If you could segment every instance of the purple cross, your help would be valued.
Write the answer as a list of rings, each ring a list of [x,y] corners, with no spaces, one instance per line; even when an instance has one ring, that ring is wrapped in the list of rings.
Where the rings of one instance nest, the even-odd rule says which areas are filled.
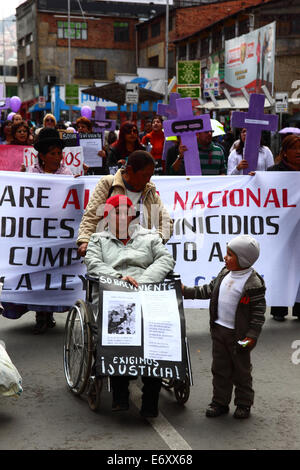
[[[0,84],[0,111],[2,110],[9,109],[10,107],[10,98],[4,98],[4,84]]]
[[[167,137],[176,135],[181,137],[181,143],[187,147],[187,150],[184,155],[184,160],[186,175],[202,175],[198,147],[197,138],[196,134],[200,132],[211,131],[210,114],[206,114],[198,116],[194,116],[192,108],[192,102],[191,98],[181,98],[176,100],[177,118],[173,120],[164,121],[163,125],[164,125],[165,136]]]
[[[171,93],[169,96],[169,104],[167,105],[160,103],[158,103],[157,108],[157,114],[163,116],[165,116],[169,118],[174,118],[177,116],[176,99],[180,99],[181,95],[178,93]]]
[[[95,124],[98,127],[94,127],[94,131],[97,132],[101,132],[102,134],[102,138],[104,138],[104,132],[105,130],[112,131],[110,130],[115,130],[116,126],[116,121],[114,120],[109,120],[105,118],[105,116],[106,108],[101,106],[96,106],[95,111]]]
[[[261,133],[263,130],[276,131],[278,126],[278,115],[264,114],[264,108],[265,96],[261,94],[250,94],[249,112],[232,112],[231,125],[233,127],[246,128],[247,130],[245,145],[244,158],[248,163],[248,168],[243,170],[243,174],[247,174],[251,171],[256,171],[261,137]]]
[[[165,116],[169,118],[174,118],[177,116],[176,99],[178,99],[182,96],[178,93],[171,93],[169,96],[169,104],[167,105],[160,103],[158,103],[157,107],[157,111],[158,115]],[[174,141],[169,140],[165,140],[163,149],[162,160],[166,160],[167,155],[169,148],[170,148],[174,145]]]

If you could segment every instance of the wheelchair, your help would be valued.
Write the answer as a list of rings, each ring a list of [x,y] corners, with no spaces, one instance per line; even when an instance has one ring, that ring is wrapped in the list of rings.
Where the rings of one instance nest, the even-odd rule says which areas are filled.
[[[74,395],[85,397],[91,410],[96,411],[99,409],[101,400],[101,393],[105,384],[110,392],[110,381],[108,376],[96,376],[95,371],[95,366],[97,351],[97,313],[92,305],[92,296],[93,288],[99,280],[90,276],[86,275],[86,300],[78,299],[68,312],[65,326],[65,330],[63,351],[64,373],[68,388]],[[184,380],[170,379],[162,379],[162,388],[170,392],[174,391],[175,399],[179,405],[183,405],[188,401],[190,393],[190,387],[192,384],[192,375],[189,351],[187,338],[185,338],[186,354],[187,358],[186,375]],[[179,279],[179,275],[174,273],[170,273],[165,280],[172,280]]]

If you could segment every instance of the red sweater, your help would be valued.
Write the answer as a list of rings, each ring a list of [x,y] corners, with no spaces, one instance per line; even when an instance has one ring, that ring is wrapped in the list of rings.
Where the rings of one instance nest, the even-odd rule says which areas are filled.
[[[152,131],[144,136],[142,139],[142,143],[143,145],[147,145],[149,140],[152,146],[151,154],[154,159],[157,160],[162,158],[163,149],[165,137],[164,138],[164,133],[162,130],[157,132]]]

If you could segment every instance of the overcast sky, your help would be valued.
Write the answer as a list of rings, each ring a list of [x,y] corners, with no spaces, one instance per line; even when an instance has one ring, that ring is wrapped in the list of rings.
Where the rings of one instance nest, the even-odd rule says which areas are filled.
[[[0,0],[1,5],[0,7],[0,11],[1,19],[5,18],[11,15],[15,14],[15,10],[17,6],[18,6],[26,0]]]

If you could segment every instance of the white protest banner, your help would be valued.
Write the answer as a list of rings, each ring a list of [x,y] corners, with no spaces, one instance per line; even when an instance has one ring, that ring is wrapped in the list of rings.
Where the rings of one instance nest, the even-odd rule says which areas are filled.
[[[264,277],[267,288],[266,296],[268,305],[294,305],[299,285],[300,252],[299,248],[300,234],[299,215],[300,189],[298,172],[257,172],[255,176],[232,176],[152,177],[161,198],[174,221],[174,234],[166,245],[176,260],[175,272],[180,272],[183,284],[192,285],[208,283],[215,277],[224,265],[223,258],[226,253],[226,244],[238,234],[248,234],[254,236],[260,244],[261,251],[260,256],[254,267]],[[81,177],[39,175],[10,172],[0,172],[0,195],[1,273],[5,278],[1,301],[6,302],[57,305],[72,305],[77,298],[84,298],[84,275],[86,270],[77,253],[76,241],[79,224],[91,193],[99,180],[99,176]],[[208,301],[187,301],[186,306],[207,307]]]
[[[80,146],[76,146],[71,147],[65,147],[63,150],[63,160],[66,167],[67,167],[71,170],[73,175],[83,175],[83,163],[84,159],[83,152],[83,148]]]
[[[0,171],[20,171],[22,163],[24,163],[24,149],[30,150],[29,147],[22,146],[16,145],[0,145]],[[33,147],[30,149],[34,150]]]
[[[23,147],[23,163],[26,169],[27,172],[29,168],[29,167],[34,166],[37,161],[38,163],[38,157],[37,159],[38,151],[33,148],[35,147]]]

